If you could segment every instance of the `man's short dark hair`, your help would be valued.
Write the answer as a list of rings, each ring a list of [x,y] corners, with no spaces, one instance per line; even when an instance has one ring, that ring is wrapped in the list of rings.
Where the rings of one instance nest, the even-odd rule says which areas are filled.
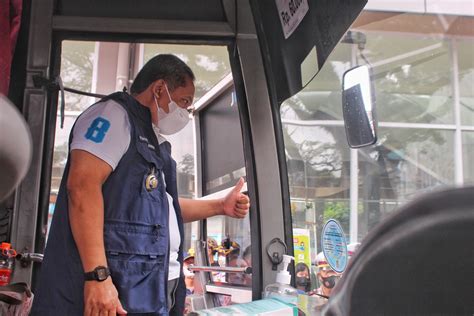
[[[131,94],[137,95],[147,89],[150,84],[157,80],[161,79],[165,80],[171,90],[173,90],[178,87],[184,87],[188,79],[194,81],[195,77],[191,69],[180,59],[176,56],[171,54],[160,54],[149,60],[138,73],[130,89]]]

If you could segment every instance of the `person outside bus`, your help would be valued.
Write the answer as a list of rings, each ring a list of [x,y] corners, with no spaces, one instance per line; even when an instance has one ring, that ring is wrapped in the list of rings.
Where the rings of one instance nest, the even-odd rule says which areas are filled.
[[[311,290],[310,271],[310,270],[307,264],[303,262],[298,262],[295,267],[296,280],[295,284],[298,291],[302,294],[309,292]]]
[[[242,219],[249,211],[249,198],[239,192],[244,183],[242,178],[224,199],[201,201],[178,198],[176,179],[176,163],[171,157],[171,145],[162,135],[175,134],[189,122],[188,109],[192,104],[195,92],[193,71],[176,56],[165,54],[155,56],[140,70],[130,89],[131,93],[117,92],[107,96],[81,114],[73,127],[69,141],[70,152],[61,184],[31,315],[107,315],[145,313],[149,315],[181,315],[184,309],[185,287],[182,268],[183,222],[189,222],[215,215],[226,215]]]
[[[230,256],[228,267],[238,267],[243,268],[252,267],[251,254],[251,247],[250,245],[245,248],[241,258],[239,254]],[[253,286],[252,285],[252,275],[245,273],[233,273],[227,272],[227,282],[231,285],[241,285],[249,287]]]
[[[188,252],[188,255],[185,255],[183,261],[183,272],[185,280],[186,292],[186,296],[194,293],[194,272],[190,271],[188,267],[194,265],[195,261],[195,259],[194,254],[191,254],[191,252]]]
[[[320,252],[317,256],[316,260],[317,262],[317,270],[318,268],[317,277],[320,285],[312,294],[322,295],[324,297],[330,297],[331,293],[337,282],[342,275],[333,270],[328,263],[325,256],[323,252]]]

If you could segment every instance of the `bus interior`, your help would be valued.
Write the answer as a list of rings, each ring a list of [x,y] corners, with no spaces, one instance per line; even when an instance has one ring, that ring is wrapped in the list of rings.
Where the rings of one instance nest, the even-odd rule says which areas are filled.
[[[68,138],[77,117],[92,104],[114,91],[128,91],[137,73],[148,60],[159,53],[176,54],[196,73],[196,91],[191,122],[181,132],[169,136],[177,166],[179,195],[186,198],[209,199],[225,196],[242,176],[245,180],[244,190],[251,200],[250,213],[243,220],[217,216],[185,225],[185,259],[192,258],[184,276],[193,278],[192,293],[187,299],[187,312],[261,300],[266,286],[274,282],[284,254],[295,257],[289,269],[295,288],[299,266],[308,268],[303,292],[314,294],[321,285],[318,269],[325,245],[323,232],[330,221],[335,221],[343,233],[347,265],[331,296],[313,309],[305,305],[306,314],[347,315],[386,315],[425,314],[472,315],[474,311],[472,272],[474,265],[473,238],[474,228],[474,13],[473,1],[423,0],[418,1],[346,0],[163,0],[121,1],[22,0],[21,26],[11,60],[11,74],[7,96],[24,118],[31,133],[32,159],[23,180],[0,205],[0,241],[10,243],[18,254],[12,282],[26,282],[34,292],[58,191],[68,155]]]

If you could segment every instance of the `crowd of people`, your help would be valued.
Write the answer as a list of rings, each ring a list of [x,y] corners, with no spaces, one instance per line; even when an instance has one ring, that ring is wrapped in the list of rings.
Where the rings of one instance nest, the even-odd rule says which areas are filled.
[[[207,248],[209,264],[210,266],[233,267],[239,267],[244,268],[252,266],[251,255],[251,248],[249,244],[242,252],[241,247],[237,242],[233,241],[228,237],[224,238],[219,244],[215,238],[209,237],[207,240]],[[214,282],[224,282],[232,285],[251,286],[252,282],[251,274],[239,273],[211,272],[211,277]],[[183,271],[185,276],[186,292],[187,295],[194,294],[194,278],[195,274],[188,267],[195,264],[195,252],[193,248],[190,248],[183,259]]]
[[[316,257],[311,269],[305,262],[297,262],[295,266],[295,284],[297,289],[300,294],[306,294],[312,296],[318,296],[324,298],[329,298],[333,289],[342,275],[331,268],[326,259],[322,251]],[[210,237],[207,240],[207,245],[209,265],[214,266],[237,267],[251,267],[252,265],[250,245],[245,248],[242,253],[239,243],[232,241],[227,237],[219,244],[214,238]],[[213,272],[211,277],[214,282],[225,282],[234,285],[240,285],[250,287],[252,284],[252,274],[238,273]],[[194,293],[194,273],[190,271],[187,267],[194,264],[194,249],[189,249],[188,254],[184,259],[184,271],[187,290],[188,295]],[[348,244],[348,258],[352,258],[360,243]]]

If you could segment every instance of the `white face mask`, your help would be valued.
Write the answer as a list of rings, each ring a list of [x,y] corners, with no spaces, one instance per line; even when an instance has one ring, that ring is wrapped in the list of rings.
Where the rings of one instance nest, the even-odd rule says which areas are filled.
[[[158,128],[160,133],[164,135],[169,135],[177,133],[185,127],[189,121],[189,115],[187,110],[180,107],[172,100],[170,95],[166,83],[165,87],[169,97],[170,101],[168,105],[169,109],[169,113],[166,113],[163,109],[159,107],[156,96],[154,94],[154,98],[157,109],[158,115]]]

